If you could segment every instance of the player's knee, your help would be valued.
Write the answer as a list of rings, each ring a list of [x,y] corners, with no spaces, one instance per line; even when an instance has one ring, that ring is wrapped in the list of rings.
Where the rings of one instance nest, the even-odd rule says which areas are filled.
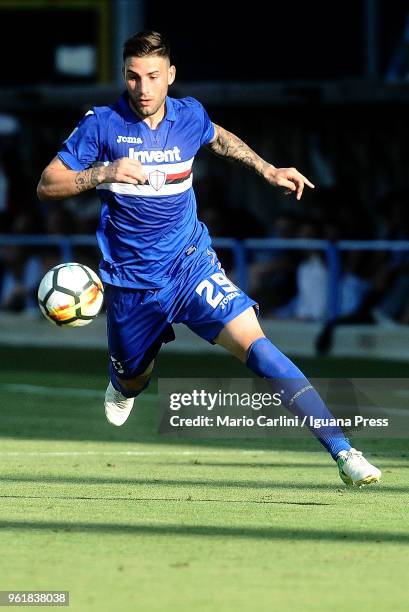
[[[247,358],[247,353],[250,346],[258,339],[264,337],[264,333],[260,326],[253,307],[247,309],[231,321],[226,324],[219,334],[213,341],[222,346],[240,360],[245,363]]]
[[[144,372],[131,379],[123,379],[117,378],[121,386],[127,391],[132,392],[136,392],[141,390],[145,387],[151,376],[154,366],[154,361],[153,359]]]

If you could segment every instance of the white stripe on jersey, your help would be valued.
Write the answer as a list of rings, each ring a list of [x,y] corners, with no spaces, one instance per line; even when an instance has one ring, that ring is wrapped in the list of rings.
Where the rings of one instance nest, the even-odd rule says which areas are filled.
[[[169,196],[179,194],[185,192],[192,187],[193,174],[190,174],[186,180],[180,183],[163,184],[159,189],[154,189],[150,184],[142,185],[136,185],[124,183],[102,183],[96,187],[97,190],[104,189],[111,191],[118,194],[138,196],[141,197],[158,197]]]

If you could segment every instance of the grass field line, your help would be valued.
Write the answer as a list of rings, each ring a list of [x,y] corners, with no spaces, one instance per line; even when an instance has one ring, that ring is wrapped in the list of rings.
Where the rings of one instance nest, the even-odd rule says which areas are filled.
[[[0,456],[173,456],[179,456],[218,455],[232,454],[237,455],[250,455],[254,456],[262,454],[283,454],[288,453],[292,455],[293,451],[287,450],[267,450],[222,449],[208,450],[199,448],[196,450],[150,450],[104,451],[95,450],[85,451],[0,451]]]

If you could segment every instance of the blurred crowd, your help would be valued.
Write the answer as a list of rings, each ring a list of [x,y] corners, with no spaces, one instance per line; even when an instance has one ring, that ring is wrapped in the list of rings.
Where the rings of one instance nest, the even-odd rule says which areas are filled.
[[[58,238],[82,234],[94,234],[99,216],[99,200],[94,192],[83,194],[76,201],[69,199],[56,203],[40,203],[36,196],[36,185],[40,175],[24,176],[24,164],[18,155],[18,151],[13,147],[0,149],[0,235],[8,235],[16,239],[28,235],[36,237],[53,237]],[[0,311],[5,311],[38,315],[38,310],[36,293],[41,279],[47,270],[63,261],[63,254],[60,247],[54,244],[45,246],[18,244],[4,244],[0,244]],[[89,266],[94,269],[98,268],[99,255],[96,246],[86,247],[80,246],[73,249],[73,258]]]
[[[202,217],[207,223],[213,236],[230,236],[240,239],[249,237],[291,239],[314,239],[335,242],[341,240],[370,240],[409,241],[409,192],[391,192],[382,197],[369,212],[349,190],[334,187],[319,190],[308,198],[308,206],[296,209],[291,204],[282,208],[275,216],[270,228],[262,225],[246,210],[235,209],[233,213],[236,219],[241,219],[243,223],[238,229],[230,223],[232,211],[222,211],[209,203],[202,208]],[[329,298],[329,272],[325,251],[320,249],[300,249],[282,248],[273,250],[267,249],[253,250],[249,253],[248,290],[251,296],[259,302],[264,316],[281,319],[286,318],[322,322],[328,318]],[[337,323],[358,323],[409,324],[409,252],[388,250],[365,251],[357,249],[342,252],[340,259],[340,279]],[[226,252],[227,271],[234,277],[235,272],[231,255]]]
[[[310,142],[309,154],[299,151],[308,161],[312,178],[320,187],[304,196],[301,204],[295,204],[293,198],[277,197],[268,215],[251,201],[251,188],[238,193],[226,172],[204,158],[199,160],[195,180],[199,217],[208,227],[213,237],[247,238],[318,239],[335,242],[339,240],[409,240],[409,193],[404,189],[381,189],[378,198],[365,201],[361,193],[354,192],[349,181],[344,181],[345,187],[333,178],[318,149]],[[12,125],[8,134],[0,118],[0,235],[25,235],[66,236],[82,234],[94,234],[99,218],[99,201],[94,191],[60,202],[42,203],[37,200],[35,189],[41,170],[36,164],[27,164],[23,157],[21,144]],[[259,302],[263,316],[321,322],[328,321],[329,287],[329,273],[325,252],[317,249],[294,250],[286,248],[253,250],[248,257],[248,293]],[[342,252],[341,264],[338,318],[329,324],[360,322],[389,324],[409,324],[409,252],[352,250]],[[57,246],[0,245],[0,311],[37,313],[36,292],[40,279],[49,268],[62,261],[62,252]],[[74,259],[97,269],[99,256],[96,247],[75,247],[73,254]],[[238,280],[231,251],[224,249],[218,252],[227,274]],[[43,155],[41,168],[50,160]]]

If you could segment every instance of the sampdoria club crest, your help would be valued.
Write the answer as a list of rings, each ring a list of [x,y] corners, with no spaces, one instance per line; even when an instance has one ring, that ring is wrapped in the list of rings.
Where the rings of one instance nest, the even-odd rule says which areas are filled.
[[[151,187],[157,191],[160,190],[165,183],[166,179],[166,173],[159,170],[156,170],[148,174],[149,185],[150,183]]]

